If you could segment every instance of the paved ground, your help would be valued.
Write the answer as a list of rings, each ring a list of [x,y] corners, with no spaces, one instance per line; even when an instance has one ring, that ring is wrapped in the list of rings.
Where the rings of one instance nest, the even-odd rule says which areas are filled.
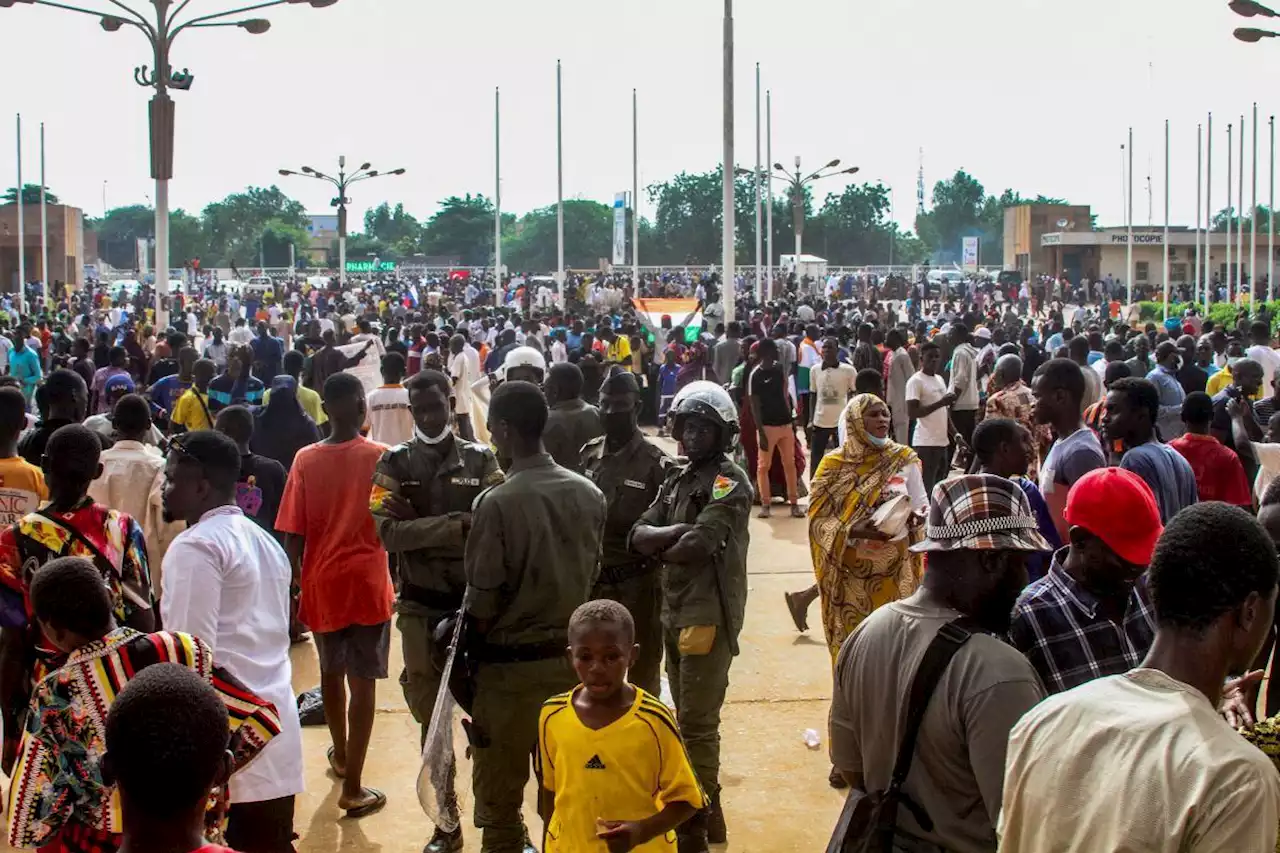
[[[721,849],[733,853],[784,853],[824,849],[843,800],[827,785],[826,720],[831,692],[830,665],[815,604],[811,612],[809,634],[797,634],[783,602],[783,593],[812,584],[806,521],[775,514],[769,521],[752,518],[748,568],[750,576],[746,624],[741,639],[741,654],[734,663],[722,728],[722,780],[730,843]],[[380,685],[379,708],[365,781],[387,792],[390,803],[381,814],[357,821],[342,818],[335,804],[341,788],[326,772],[327,729],[304,729],[308,791],[299,801],[297,827],[302,837],[299,853],[419,853],[430,829],[415,796],[418,731],[394,679]],[[315,650],[309,645],[294,647],[295,687],[302,690],[318,683]],[[533,808],[534,782],[526,793],[526,818],[536,839],[542,829]],[[480,850],[469,812],[463,813],[467,853]],[[801,736],[809,728],[819,731],[824,741],[818,750],[807,749]],[[399,636],[393,637],[391,673],[400,670]],[[469,775],[470,763],[460,757],[460,777]]]
[[[734,853],[779,853],[820,850],[824,847],[841,805],[840,795],[828,788],[825,723],[830,695],[829,657],[822,642],[815,604],[809,635],[797,634],[783,603],[782,592],[807,587],[812,578],[807,548],[806,521],[776,515],[768,521],[752,519],[749,559],[750,583],[746,626],[741,639],[742,652],[731,672],[731,685],[723,722],[723,784],[730,843],[722,849]],[[365,778],[388,794],[389,804],[381,814],[358,821],[342,818],[335,804],[341,787],[326,772],[327,729],[313,728],[304,730],[308,790],[299,801],[297,827],[302,837],[299,853],[418,853],[429,830],[413,791],[418,769],[418,731],[394,680],[380,685],[378,717]],[[295,686],[301,690],[318,683],[314,649],[309,645],[294,648]],[[801,736],[809,727],[821,731],[824,743],[817,751],[806,749]],[[480,849],[468,814],[463,816],[468,853]],[[541,830],[532,806],[533,782],[526,798],[526,815],[536,836]],[[399,673],[398,637],[393,642],[392,673]],[[469,763],[461,759],[460,774],[469,774]]]
[[[721,849],[735,853],[807,853],[824,848],[843,800],[827,786],[826,719],[830,694],[830,668],[815,603],[808,635],[797,634],[783,603],[783,592],[805,588],[812,582],[805,521],[776,514],[768,521],[752,518],[749,556],[750,590],[740,656],[734,663],[723,721],[722,780],[730,843]],[[327,728],[304,728],[307,791],[299,798],[296,823],[302,853],[419,853],[430,829],[416,799],[415,783],[419,765],[418,728],[405,707],[398,683],[393,678],[379,685],[379,710],[364,781],[385,791],[390,801],[382,813],[360,820],[347,820],[335,806],[341,787],[326,771]],[[310,643],[293,648],[294,686],[299,692],[319,683],[315,649]],[[463,793],[467,853],[479,851],[478,837],[470,822],[469,793]],[[531,781],[526,798],[526,818],[536,839],[542,830],[532,806],[534,786]],[[823,744],[817,751],[806,748],[801,735],[810,727],[822,733]],[[400,639],[393,636],[391,673],[397,676],[401,668]],[[469,778],[470,763],[460,757],[460,777]]]

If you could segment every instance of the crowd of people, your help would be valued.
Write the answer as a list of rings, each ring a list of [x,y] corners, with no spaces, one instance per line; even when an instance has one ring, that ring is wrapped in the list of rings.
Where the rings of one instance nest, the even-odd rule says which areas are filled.
[[[268,296],[204,286],[175,299],[168,327],[158,330],[146,288],[125,299],[104,286],[60,294],[24,314],[6,300],[0,359],[0,694],[10,844],[54,851],[291,851],[304,760],[289,648],[313,638],[338,809],[357,820],[387,805],[368,762],[380,681],[396,674],[424,742],[445,697],[465,714],[475,821],[485,853],[643,849],[697,853],[728,839],[720,781],[720,716],[746,613],[749,517],[781,506],[806,529],[815,583],[784,602],[801,632],[816,600],[833,669],[829,784],[851,789],[834,843],[874,837],[877,850],[1274,850],[1280,818],[1280,780],[1270,758],[1280,685],[1258,694],[1274,648],[1280,484],[1280,356],[1267,315],[1222,328],[1190,311],[1161,325],[1133,323],[1106,305],[965,298],[826,297],[785,279],[764,304],[739,287],[731,322],[720,320],[718,279],[677,273],[630,283],[622,275],[574,279],[566,307],[531,283],[494,295],[482,281],[363,280],[344,293],[281,280]],[[425,853],[463,849],[452,771]],[[687,316],[649,317],[631,302],[643,295],[685,296],[697,305]],[[520,814],[531,771],[539,780],[539,829]],[[389,673],[390,645],[398,635],[405,670]]]

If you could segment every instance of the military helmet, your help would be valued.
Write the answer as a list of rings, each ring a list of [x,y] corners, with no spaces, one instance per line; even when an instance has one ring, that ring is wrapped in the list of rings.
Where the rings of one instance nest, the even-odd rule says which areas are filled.
[[[673,420],[673,434],[678,440],[683,428],[684,417],[692,415],[708,418],[719,425],[722,439],[722,450],[726,452],[733,448],[739,432],[739,417],[737,408],[728,392],[721,386],[711,381],[700,380],[691,383],[679,391],[672,402],[669,413]]]

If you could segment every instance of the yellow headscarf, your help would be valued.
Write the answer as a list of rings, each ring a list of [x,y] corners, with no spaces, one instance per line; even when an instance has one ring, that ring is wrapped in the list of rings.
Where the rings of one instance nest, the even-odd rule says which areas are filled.
[[[889,480],[907,465],[919,461],[915,451],[890,439],[882,446],[876,446],[870,439],[865,426],[865,414],[873,403],[886,405],[880,398],[870,394],[859,394],[851,400],[843,413],[847,434],[843,447],[823,457],[812,483],[809,506],[810,543],[815,573],[819,576],[838,567],[843,557],[845,537],[850,526],[870,516],[879,502],[882,490]]]

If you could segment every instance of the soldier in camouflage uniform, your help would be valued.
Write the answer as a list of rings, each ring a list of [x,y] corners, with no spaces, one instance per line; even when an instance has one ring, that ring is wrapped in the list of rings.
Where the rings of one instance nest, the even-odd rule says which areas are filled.
[[[451,385],[445,374],[429,369],[414,375],[406,384],[415,424],[413,439],[386,451],[375,470],[371,503],[377,531],[388,552],[398,556],[401,580],[397,608],[405,667],[400,678],[406,700],[425,737],[440,686],[440,675],[432,659],[436,652],[433,634],[436,625],[461,609],[466,582],[463,566],[464,549],[471,523],[471,506],[482,490],[504,480],[491,448],[456,437],[449,429]],[[461,830],[448,834],[437,828],[423,853],[456,853],[462,849]]]

